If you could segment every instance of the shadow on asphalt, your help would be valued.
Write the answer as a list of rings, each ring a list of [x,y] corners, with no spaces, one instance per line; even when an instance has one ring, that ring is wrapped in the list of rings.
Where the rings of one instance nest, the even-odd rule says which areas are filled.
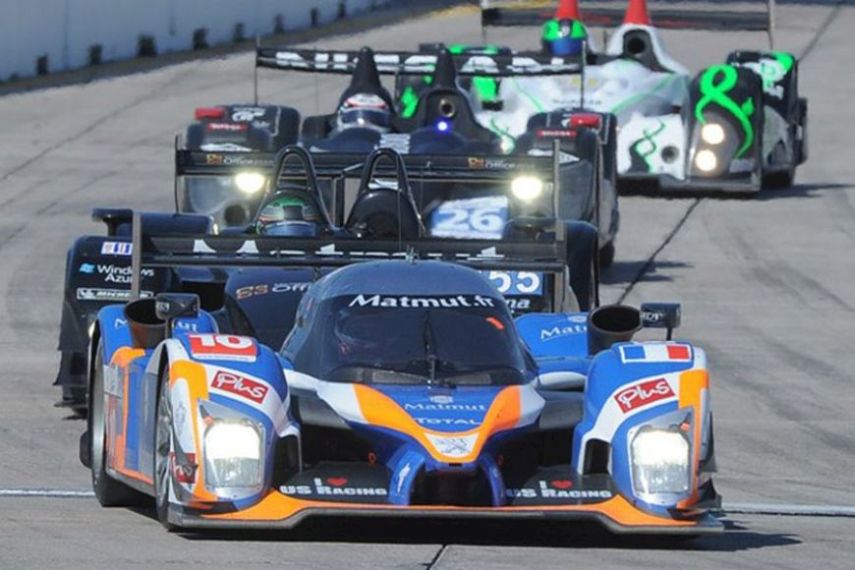
[[[765,188],[756,193],[751,193],[701,190],[661,190],[655,185],[634,186],[630,188],[620,187],[620,196],[636,196],[660,199],[693,199],[704,198],[724,201],[728,200],[739,201],[764,201],[797,198],[811,198],[825,191],[852,188],[852,185],[837,183],[813,183],[811,184],[798,184],[785,188]]]
[[[257,530],[208,530],[200,532],[175,534],[191,541],[294,542],[376,543],[379,547],[388,543],[403,544],[454,544],[476,546],[547,548],[586,548],[734,552],[800,544],[801,540],[796,535],[777,533],[761,533],[724,519],[726,531],[721,534],[694,538],[641,535],[613,535],[595,523],[579,523],[535,521],[409,520],[390,518],[352,519],[333,517],[306,519],[296,529],[263,531]],[[155,525],[156,515],[152,509],[133,509],[136,513],[148,517]]]
[[[674,276],[656,273],[660,270],[678,270],[691,268],[691,264],[684,262],[639,260],[635,261],[628,261],[616,260],[612,265],[601,272],[600,281],[601,285],[611,285],[631,283],[637,280],[647,282],[656,282],[673,281]],[[640,279],[638,274],[644,272]]]

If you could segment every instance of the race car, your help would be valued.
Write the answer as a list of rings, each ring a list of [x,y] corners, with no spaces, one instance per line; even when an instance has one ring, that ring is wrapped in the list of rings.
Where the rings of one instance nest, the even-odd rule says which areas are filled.
[[[473,171],[484,167],[479,156],[508,154],[507,140],[477,122],[467,95],[459,89],[458,80],[477,72],[498,75],[559,73],[577,69],[579,63],[533,54],[481,61],[477,56],[455,54],[441,49],[431,54],[396,52],[374,52],[367,47],[357,53],[269,47],[259,47],[256,62],[257,67],[293,71],[350,75],[350,83],[342,94],[336,111],[330,114],[304,118],[299,143],[313,153],[322,153],[365,156],[379,148],[391,148],[406,156],[470,156]],[[559,153],[562,178],[562,219],[588,221],[599,228],[603,266],[614,258],[614,244],[619,225],[619,213],[614,178],[614,142],[614,124],[609,119],[590,114],[575,118],[569,127],[552,128],[546,116],[515,143],[514,156],[546,156]],[[449,203],[436,200],[449,194],[442,184],[422,187],[418,193],[419,206],[427,220],[431,209],[442,207],[450,221],[445,229],[428,228],[432,231],[444,231],[448,236],[498,239],[508,215],[510,194],[537,190],[536,186],[499,185],[486,194],[484,188],[467,189],[459,182]],[[234,176],[177,177],[178,203],[181,211],[207,213],[227,227],[251,218],[263,191],[264,179],[248,165]],[[381,82],[380,74],[424,74],[428,70],[436,80],[420,94],[412,112],[406,116],[396,113],[393,98]],[[179,153],[185,150],[211,152],[211,164],[227,159],[216,148],[191,144],[188,136],[177,149]],[[252,198],[234,188],[238,181],[254,182]],[[228,159],[242,164],[252,160],[237,153],[229,153]],[[211,126],[200,123],[190,128],[205,131]],[[297,120],[291,108],[289,122]],[[240,125],[245,136],[252,132]],[[263,153],[268,147],[251,148]]]
[[[631,188],[653,182],[661,188],[719,190],[753,192],[764,186],[791,186],[797,167],[807,159],[807,100],[799,96],[797,58],[783,51],[732,51],[725,62],[693,74],[669,55],[658,30],[673,29],[767,30],[772,38],[772,10],[768,13],[673,9],[660,10],[651,20],[645,0],[630,0],[622,24],[612,32],[604,52],[599,54],[582,21],[600,26],[620,23],[620,13],[605,7],[579,11],[577,0],[563,0],[554,14],[541,8],[526,8],[531,3],[482,0],[482,26],[543,25],[543,50],[560,57],[578,57],[584,64],[578,73],[545,77],[520,77],[472,90],[478,121],[499,133],[517,136],[525,131],[533,114],[562,109],[588,109],[616,115],[619,126],[617,141],[617,171],[623,187]],[[398,95],[403,99],[411,85],[405,85]]]
[[[668,339],[680,319],[677,305],[600,307],[591,313],[556,311],[513,318],[505,302],[481,271],[532,268],[549,271],[557,298],[565,294],[563,249],[546,242],[473,242],[448,251],[440,240],[332,241],[337,253],[294,237],[159,237],[137,233],[134,289],[141,287],[140,267],[183,266],[340,267],[310,284],[298,307],[294,324],[280,349],[253,338],[251,315],[246,328],[223,330],[194,295],[169,293],[102,308],[96,324],[88,429],[81,439],[81,461],[91,469],[94,493],[103,506],[123,505],[153,496],[158,518],[168,529],[245,528],[290,528],[311,516],[585,519],[598,521],[614,532],[697,535],[724,529],[708,512],[719,500],[710,478],[714,455],[708,372],[704,350],[684,341],[631,341],[643,323],[668,327]],[[263,295],[272,309],[277,298]]]
[[[561,182],[555,180],[556,166],[554,157],[520,157],[514,160],[486,155],[464,157],[438,156],[404,157],[386,148],[368,155],[311,154],[301,147],[289,146],[272,158],[264,153],[183,151],[177,155],[177,171],[183,176],[234,178],[249,168],[262,170],[266,179],[277,181],[262,194],[261,205],[251,222],[242,227],[222,230],[218,233],[240,236],[289,236],[314,240],[335,238],[372,239],[411,239],[426,236],[447,237],[443,228],[454,234],[453,218],[445,208],[419,208],[414,191],[433,184],[435,195],[453,196],[459,181],[469,193],[480,186],[490,188],[508,177],[508,170],[518,170],[544,187],[540,195],[507,200],[507,220],[499,220],[495,212],[484,207],[477,216],[482,230],[499,228],[504,238],[542,240],[555,232],[555,212],[564,206],[557,199]],[[84,236],[76,240],[68,252],[59,345],[61,356],[56,384],[62,387],[63,399],[58,403],[81,415],[87,411],[87,375],[92,359],[90,348],[99,309],[107,305],[128,300],[131,295],[133,213],[129,210],[97,209],[93,217],[107,224],[107,235]],[[164,291],[199,294],[203,306],[226,327],[245,320],[244,316],[262,295],[272,294],[278,301],[278,311],[264,310],[254,318],[253,335],[272,345],[281,343],[290,325],[296,306],[309,283],[317,276],[313,271],[258,270],[249,272],[232,268],[172,268],[144,267],[138,296],[151,297]],[[597,229],[581,221],[562,224],[570,284],[579,295],[577,305],[586,310],[597,303]],[[517,314],[551,309],[548,290],[539,271],[495,272],[487,274]],[[164,234],[197,236],[217,233],[209,217],[196,214],[143,213],[138,219],[143,231]],[[359,180],[346,218],[342,182]],[[478,160],[480,166],[473,170],[470,160]],[[447,249],[459,242],[449,239]],[[335,187],[328,197],[323,190]]]

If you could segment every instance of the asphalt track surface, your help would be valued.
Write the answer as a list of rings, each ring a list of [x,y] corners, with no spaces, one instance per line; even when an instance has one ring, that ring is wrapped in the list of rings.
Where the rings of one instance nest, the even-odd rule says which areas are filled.
[[[318,521],[290,533],[240,533],[187,536],[166,533],[147,510],[103,509],[89,496],[89,473],[77,463],[77,441],[84,424],[52,406],[59,392],[50,386],[58,364],[56,345],[66,248],[77,234],[102,231],[88,220],[93,205],[163,210],[172,207],[171,137],[188,121],[195,106],[251,99],[251,54],[240,53],[217,59],[185,62],[142,73],[0,97],[0,497],[0,568],[232,567],[419,568],[595,567],[600,568],[759,568],[855,568],[855,461],[855,395],[853,335],[855,328],[855,166],[853,143],[855,76],[851,69],[855,7],[780,6],[778,46],[802,55],[801,88],[810,100],[810,162],[799,171],[796,187],[747,199],[630,196],[621,199],[622,223],[615,266],[604,275],[606,301],[680,300],[685,308],[682,335],[706,348],[712,365],[720,490],[733,510],[724,516],[728,532],[688,543],[611,537],[594,527],[538,524]],[[472,41],[479,37],[475,10],[454,9],[349,36],[327,37],[317,45],[344,47],[413,48],[420,40]],[[294,104],[309,113],[333,107],[341,80],[269,73],[262,75],[262,100]],[[672,54],[694,68],[721,61],[731,47],[764,47],[763,34],[665,33]],[[492,39],[521,47],[535,45],[535,33],[518,30],[493,33]]]

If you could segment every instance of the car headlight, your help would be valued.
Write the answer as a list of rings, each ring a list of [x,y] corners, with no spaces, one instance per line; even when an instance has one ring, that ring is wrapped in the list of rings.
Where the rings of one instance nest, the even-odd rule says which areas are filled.
[[[718,165],[718,160],[715,153],[707,148],[696,153],[695,159],[695,163],[698,169],[704,172],[710,172],[716,169]]]
[[[635,491],[640,494],[683,494],[688,492],[690,483],[690,446],[682,432],[673,430],[653,429],[643,429],[632,439],[631,448],[632,474]]]
[[[242,172],[235,175],[234,180],[236,187],[242,192],[246,194],[255,194],[263,189],[266,183],[266,179],[265,176],[257,172]]]
[[[209,487],[218,488],[258,487],[262,484],[261,435],[257,428],[246,422],[224,421],[216,421],[206,430],[204,441],[206,468],[206,482]]]
[[[511,190],[514,196],[518,199],[525,202],[530,202],[541,196],[544,185],[542,180],[532,176],[521,176],[513,179],[511,186]]]
[[[701,137],[703,141],[711,145],[718,145],[725,141],[725,130],[719,123],[706,123],[701,130]]]

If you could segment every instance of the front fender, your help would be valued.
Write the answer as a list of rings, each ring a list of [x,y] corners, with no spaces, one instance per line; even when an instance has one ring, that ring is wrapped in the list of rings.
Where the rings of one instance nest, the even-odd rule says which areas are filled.
[[[610,450],[608,468],[618,490],[626,497],[652,511],[685,506],[697,500],[700,481],[700,465],[711,451],[711,414],[706,356],[703,350],[686,343],[621,343],[595,357],[588,378],[583,419],[574,433],[574,466],[580,474],[586,471],[585,459],[589,446],[605,443]],[[633,435],[643,426],[660,427],[682,426],[691,448],[690,462],[692,477],[689,494],[673,504],[649,503],[640,498],[633,487],[629,448]]]
[[[260,499],[272,485],[276,445],[280,439],[289,436],[299,437],[299,430],[288,414],[290,398],[284,378],[281,363],[273,351],[250,338],[210,333],[185,333],[164,341],[159,348],[167,363],[170,401],[172,405],[176,445],[186,457],[192,457],[196,476],[193,482],[178,482],[179,489],[174,499],[184,504],[194,501],[213,503],[227,501],[242,509]],[[261,431],[264,472],[263,485],[260,489],[221,491],[207,487],[205,475],[205,432],[216,421],[248,421]],[[151,366],[155,366],[158,359],[152,358]]]

